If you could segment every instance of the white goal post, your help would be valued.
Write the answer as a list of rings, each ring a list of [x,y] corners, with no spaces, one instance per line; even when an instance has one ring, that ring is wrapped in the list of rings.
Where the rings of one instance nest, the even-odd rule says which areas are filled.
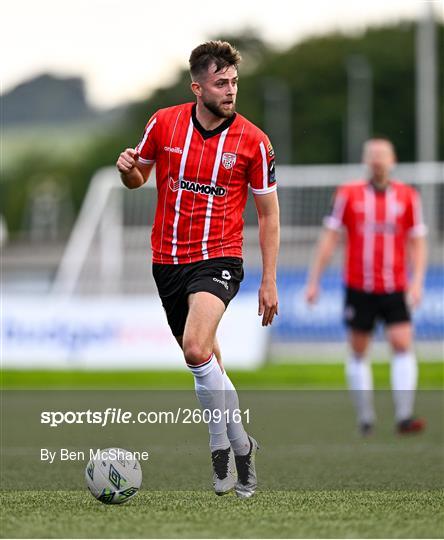
[[[52,293],[65,295],[80,294],[117,294],[149,292],[154,290],[150,274],[150,235],[156,200],[154,172],[146,185],[137,190],[127,190],[122,184],[115,168],[111,167],[99,170],[92,179],[79,215],[68,242],[52,286]],[[317,166],[281,166],[277,168],[278,188],[281,210],[281,238],[280,265],[286,268],[303,268],[309,264],[315,243],[321,228],[322,218],[328,210],[334,188],[343,182],[362,177],[364,169],[359,165],[321,165]],[[424,212],[429,231],[430,257],[432,264],[439,264],[442,255],[444,231],[444,163],[410,163],[398,165],[394,176],[419,188],[422,193]],[[257,233],[257,221],[254,207],[250,199],[245,213],[244,254],[246,266],[259,268],[261,264]]]
[[[285,357],[306,361],[311,358],[324,361],[341,358],[345,350],[345,336],[342,321],[342,290],[340,273],[342,250],[338,250],[323,280],[323,291],[319,303],[311,310],[304,302],[303,291],[306,275],[322,225],[322,219],[329,210],[336,185],[363,177],[364,171],[361,165],[323,165],[319,166],[282,166],[277,169],[278,189],[281,211],[281,244],[278,273],[280,312],[271,332],[267,333],[266,357]],[[151,273],[150,233],[157,199],[154,177],[140,189],[128,190],[122,184],[115,168],[104,168],[94,175],[52,286],[53,298],[94,298],[98,299],[155,297],[155,286]],[[442,354],[444,335],[443,253],[444,249],[444,163],[408,163],[397,165],[394,177],[417,187],[422,195],[425,220],[428,227],[429,259],[426,293],[420,309],[415,314],[415,325],[417,332],[417,350],[422,358],[439,359]],[[244,215],[244,250],[245,278],[239,294],[254,300],[260,280],[261,258],[258,239],[257,216],[251,194]],[[378,338],[375,349],[379,358],[387,358],[387,349]]]

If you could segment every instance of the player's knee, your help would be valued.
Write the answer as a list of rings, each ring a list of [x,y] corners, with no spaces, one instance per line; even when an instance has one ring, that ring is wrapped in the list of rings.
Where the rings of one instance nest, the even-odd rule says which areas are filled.
[[[204,363],[209,358],[213,351],[208,347],[206,347],[196,342],[186,340],[183,344],[183,350],[185,359],[187,364],[192,365],[198,365]]]
[[[410,340],[404,339],[392,339],[391,342],[391,347],[394,353],[404,353],[409,352],[410,348],[411,350],[411,345]]]
[[[362,331],[352,330],[349,335],[349,345],[352,352],[357,358],[365,357],[366,353],[367,353],[371,338],[371,333]]]
[[[349,362],[358,362],[358,363],[367,361],[367,356],[366,358],[365,350],[364,352],[358,351],[360,352],[354,351],[353,350],[349,356]]]
[[[396,353],[403,353],[408,352],[411,348],[412,343],[411,336],[410,332],[393,332],[388,335],[391,348]]]
[[[351,351],[353,355],[357,360],[361,359],[365,359],[368,348],[368,343],[363,341],[356,341],[351,344]]]

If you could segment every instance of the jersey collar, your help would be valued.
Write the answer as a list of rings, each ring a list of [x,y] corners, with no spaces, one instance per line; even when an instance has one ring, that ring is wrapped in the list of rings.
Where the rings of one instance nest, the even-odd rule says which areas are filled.
[[[194,126],[202,136],[205,140],[211,137],[219,134],[232,125],[236,117],[236,112],[229,118],[228,118],[221,124],[216,128],[212,130],[207,130],[201,125],[197,119],[196,114],[196,104],[194,104],[192,108],[192,120]]]
[[[390,178],[389,180],[385,187],[381,188],[376,187],[374,183],[369,179],[367,182],[368,187],[374,190],[375,193],[379,193],[383,194],[387,192],[391,186],[392,182],[392,181]]]

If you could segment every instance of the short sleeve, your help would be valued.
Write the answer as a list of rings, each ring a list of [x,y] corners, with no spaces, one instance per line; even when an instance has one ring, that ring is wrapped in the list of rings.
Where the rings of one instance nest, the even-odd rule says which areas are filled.
[[[427,228],[424,223],[421,199],[419,194],[414,188],[411,191],[410,199],[406,215],[407,222],[406,225],[407,230],[410,237],[419,237],[427,235]]]
[[[139,155],[139,160],[143,163],[147,164],[151,164],[156,161],[157,147],[156,137],[158,129],[158,117],[155,113],[150,119],[146,125],[144,131],[143,135],[141,139],[136,148],[136,150]]]
[[[323,223],[326,228],[333,230],[340,230],[343,226],[345,222],[344,220],[348,197],[346,190],[342,187],[337,189],[333,199],[333,201],[330,213],[324,218]]]
[[[276,182],[275,159],[274,150],[268,138],[264,135],[262,139],[256,140],[255,144],[256,146],[248,171],[248,177],[252,192],[256,195],[261,195],[273,192],[277,187]]]

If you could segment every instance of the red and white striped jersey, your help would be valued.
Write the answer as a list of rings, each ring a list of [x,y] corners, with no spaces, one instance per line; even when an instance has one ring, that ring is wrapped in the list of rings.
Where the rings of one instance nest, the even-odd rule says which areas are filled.
[[[249,184],[253,193],[259,195],[276,191],[274,151],[267,136],[258,128],[238,113],[226,120],[215,130],[207,131],[200,125],[195,116],[195,104],[188,103],[156,111],[146,126],[143,136],[136,149],[142,163],[156,163],[156,179],[158,194],[156,213],[151,236],[153,255],[153,262],[167,264],[189,263],[216,257],[242,257],[243,223],[243,213],[247,199]]]
[[[405,290],[407,285],[406,254],[407,241],[409,237],[426,235],[426,228],[423,221],[420,197],[415,189],[398,181],[391,180],[386,190],[376,190],[370,182],[364,181],[342,185],[337,190],[331,215],[325,218],[324,223],[326,227],[336,230],[344,227],[347,235],[344,275],[345,284],[349,287],[368,292],[385,293]]]

